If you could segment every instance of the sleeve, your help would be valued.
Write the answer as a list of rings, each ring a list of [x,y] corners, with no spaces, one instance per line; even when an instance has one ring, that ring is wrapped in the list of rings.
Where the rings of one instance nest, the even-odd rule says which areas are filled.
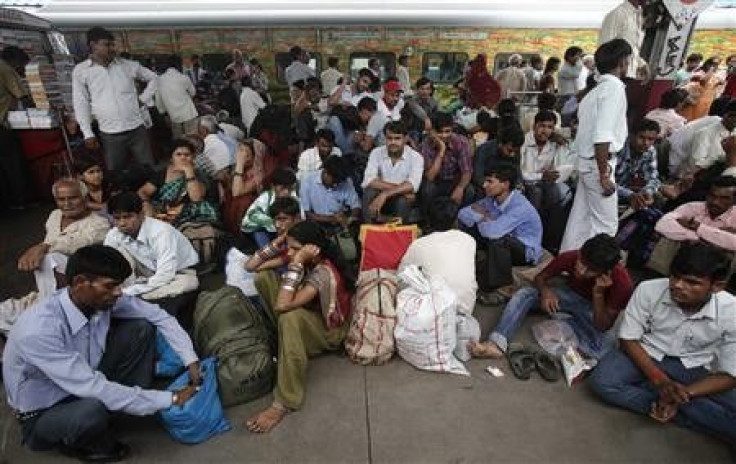
[[[736,251],[736,234],[711,226],[702,223],[695,232],[700,238],[709,243],[717,246],[720,248],[731,251]]]
[[[33,337],[19,342],[18,347],[24,357],[39,369],[58,387],[74,396],[82,398],[95,398],[102,402],[109,411],[121,411],[133,415],[148,415],[171,406],[173,397],[171,392],[144,390],[139,387],[130,387],[109,381],[100,371],[93,370],[87,361],[78,353],[67,349],[60,333],[46,327],[39,327],[39,332],[34,333]]]
[[[78,229],[75,232],[61,235],[51,243],[50,252],[59,252],[69,256],[78,250],[78,249],[88,245],[102,243],[109,229],[109,223],[101,217],[89,217],[83,220],[84,224],[80,224]],[[90,215],[95,215],[95,213],[90,213]]]
[[[523,181],[534,182],[541,181],[542,177],[542,173],[535,172],[528,169],[528,165],[527,161],[530,156],[536,156],[532,154],[528,154],[524,146],[521,151],[520,162],[520,168],[522,175]]]
[[[616,116],[622,112],[625,112],[626,102],[625,94],[621,96],[622,89],[618,89],[614,92],[608,87],[605,92],[600,92],[596,95],[597,117],[594,127],[593,140],[594,144],[605,143],[613,143],[616,139],[616,134],[618,130],[617,124],[618,122]]]
[[[638,287],[634,293],[627,306],[622,317],[618,332],[618,337],[625,340],[640,340],[644,334],[647,328],[647,321],[651,316],[649,311],[653,303],[648,296],[650,286],[645,282]]]
[[[269,229],[273,228],[273,220],[268,214],[272,192],[269,189],[261,194],[251,206],[245,216],[248,224],[253,230],[264,229],[270,230]]]
[[[362,188],[367,188],[370,183],[375,179],[378,178],[378,172],[379,156],[378,152],[374,149],[369,156],[369,158],[364,173],[364,177],[362,185]]]
[[[161,96],[160,90],[156,90],[154,101],[157,111],[163,115],[163,114],[167,113],[163,100]]]
[[[558,73],[558,78],[562,79],[571,80],[576,80],[579,76],[582,70],[582,65],[571,66],[566,63],[560,69]]]
[[[347,179],[345,186],[346,192],[346,202],[350,209],[359,209],[363,206],[351,179]]]
[[[335,116],[331,116],[328,121],[328,128],[334,133],[335,137],[335,145],[341,148],[341,149],[347,147],[348,141],[342,128],[339,118]]]
[[[415,99],[411,98],[406,101],[407,106],[412,113],[418,120],[425,121],[428,117],[427,113],[422,107]]]
[[[481,235],[486,238],[493,239],[500,238],[514,231],[524,220],[525,212],[511,208],[508,208],[506,212],[499,215],[496,219],[483,221],[478,225],[478,229]]]
[[[623,266],[617,265],[614,271],[613,284],[608,297],[607,306],[615,313],[612,314],[611,323],[615,322],[616,315],[621,311],[625,309],[631,297],[633,290],[633,284],[627,270]]]
[[[413,186],[414,193],[418,192],[421,185],[422,179],[424,172],[424,158],[418,153],[414,152],[413,155],[411,170],[409,179],[408,180]]]
[[[461,174],[472,174],[472,159],[470,151],[470,143],[468,139],[462,136],[458,145],[458,162]]]
[[[187,93],[193,98],[196,94],[196,89],[191,79],[185,76],[185,88]]]
[[[471,227],[477,224],[483,217],[483,216],[472,209],[472,205],[463,208],[459,211],[458,215],[458,219],[459,223],[467,227]],[[481,206],[483,206],[480,201],[473,204],[478,204]]]
[[[303,178],[300,185],[299,194],[300,201],[303,212],[311,212],[312,209],[310,199],[310,194],[312,182],[312,175],[308,175]]]
[[[577,250],[571,250],[560,254],[551,261],[542,271],[548,276],[557,276],[567,272],[573,272],[579,253]]]
[[[75,116],[85,139],[94,137],[95,136],[91,126],[92,121],[91,106],[91,97],[87,86],[82,76],[82,69],[78,66],[85,66],[85,63],[79,65],[74,69],[72,77],[73,105]]]
[[[138,63],[135,63],[134,75],[135,79],[148,82],[146,87],[139,97],[140,101],[146,104],[153,100],[154,95],[156,94],[158,77],[154,72],[144,67]]]
[[[147,293],[163,286],[171,282],[175,277],[177,270],[177,262],[176,238],[170,233],[156,236],[152,244],[153,250],[156,255],[156,266],[155,273],[142,284],[135,284],[123,289],[123,293],[127,295],[139,295]]]
[[[717,372],[724,372],[732,377],[736,377],[736,331],[732,330],[725,331],[716,351],[716,361],[711,368],[712,371]]]
[[[696,232],[685,228],[676,221],[681,218],[689,218],[694,217],[695,213],[694,208],[698,208],[698,204],[692,203],[688,203],[677,208],[673,211],[664,215],[655,225],[655,230],[667,238],[676,241],[698,241],[699,237]]]
[[[647,182],[643,190],[650,195],[654,196],[661,186],[661,182],[659,178],[656,148],[654,152],[648,154],[650,158],[647,162],[644,170],[644,174]]]
[[[112,316],[118,318],[140,318],[145,319],[155,326],[160,331],[171,347],[179,356],[185,366],[197,361],[198,357],[195,353],[191,339],[179,324],[176,319],[165,311],[158,305],[147,302],[137,297],[129,296],[124,296],[120,298],[113,311]]]

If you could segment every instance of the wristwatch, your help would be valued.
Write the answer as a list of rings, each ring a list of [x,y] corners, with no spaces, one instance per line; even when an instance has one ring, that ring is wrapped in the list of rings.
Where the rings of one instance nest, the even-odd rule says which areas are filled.
[[[178,392],[173,392],[172,399],[172,405],[177,405],[179,401],[179,396]]]

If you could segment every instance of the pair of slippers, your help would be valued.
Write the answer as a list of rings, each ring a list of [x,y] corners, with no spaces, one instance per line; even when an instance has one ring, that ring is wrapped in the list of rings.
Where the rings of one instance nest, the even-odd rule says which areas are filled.
[[[529,380],[533,371],[537,370],[540,376],[545,380],[549,382],[556,382],[560,377],[557,361],[550,355],[546,352],[542,350],[530,351],[521,344],[513,343],[509,345],[506,353],[512,373],[519,379],[524,380]]]

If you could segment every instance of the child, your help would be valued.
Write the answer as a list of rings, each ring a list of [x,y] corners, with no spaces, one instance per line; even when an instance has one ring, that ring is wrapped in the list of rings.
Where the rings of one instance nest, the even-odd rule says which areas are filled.
[[[268,245],[270,241],[276,237],[276,228],[273,219],[268,213],[270,207],[274,202],[278,198],[292,197],[298,200],[295,190],[296,182],[296,176],[292,170],[285,168],[279,168],[274,173],[271,180],[272,186],[259,195],[257,199],[253,202],[244,215],[241,226],[242,231],[247,234],[252,234],[254,241],[259,249]]]
[[[109,193],[107,186],[104,180],[103,166],[102,161],[90,154],[86,154],[76,158],[74,165],[78,178],[83,182],[87,189],[87,202],[90,209],[97,212],[104,214]]]

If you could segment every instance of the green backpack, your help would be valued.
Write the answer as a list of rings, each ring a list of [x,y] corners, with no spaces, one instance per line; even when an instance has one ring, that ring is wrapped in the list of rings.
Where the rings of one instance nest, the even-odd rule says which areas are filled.
[[[214,356],[218,358],[217,370],[220,395],[223,406],[227,407],[251,401],[268,393],[273,389],[276,376],[276,363],[273,351],[273,332],[267,328],[271,323],[238,288],[226,286],[218,290],[201,292],[197,300],[194,316],[194,337],[196,345],[203,356]]]

